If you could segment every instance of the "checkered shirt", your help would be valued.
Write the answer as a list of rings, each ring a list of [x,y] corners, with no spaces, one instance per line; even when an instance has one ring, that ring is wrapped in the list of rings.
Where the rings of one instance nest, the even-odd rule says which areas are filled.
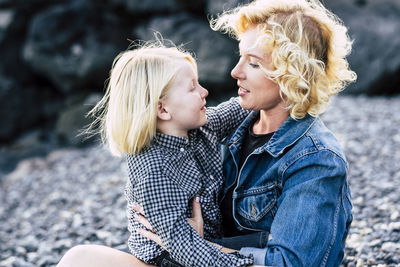
[[[242,110],[236,97],[215,107],[207,109],[207,124],[199,129],[189,131],[189,138],[171,136],[158,133],[150,146],[138,155],[127,155],[129,177],[125,190],[127,201],[128,228],[131,234],[128,243],[131,253],[140,259],[148,263],[153,263],[153,259],[161,254],[163,249],[154,242],[143,237],[136,232],[137,227],[145,227],[134,219],[135,212],[132,208],[132,203],[140,203],[148,220],[156,233],[160,236],[163,243],[172,257],[184,266],[245,266],[253,263],[253,256],[247,257],[237,254],[225,254],[202,238],[198,234],[187,221],[187,217],[191,217],[192,209],[191,201],[195,196],[199,196],[204,222],[204,239],[220,237],[221,215],[219,209],[219,193],[223,184],[222,167],[219,150],[219,141],[236,128],[249,112]]]

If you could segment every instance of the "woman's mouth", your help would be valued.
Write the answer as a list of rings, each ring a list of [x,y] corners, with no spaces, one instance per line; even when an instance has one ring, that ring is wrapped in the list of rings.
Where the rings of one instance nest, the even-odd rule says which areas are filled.
[[[240,96],[244,96],[249,93],[251,92],[241,87],[239,87],[238,94]]]

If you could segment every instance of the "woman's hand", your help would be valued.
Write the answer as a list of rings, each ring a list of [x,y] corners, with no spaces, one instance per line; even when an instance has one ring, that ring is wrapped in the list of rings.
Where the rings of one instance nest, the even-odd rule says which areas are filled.
[[[167,250],[162,241],[160,237],[155,233],[154,233],[153,229],[148,220],[145,216],[144,211],[141,205],[137,204],[133,206],[134,210],[140,214],[135,214],[135,219],[149,230],[141,229],[143,228],[138,228],[137,231],[139,234],[155,242],[166,250]],[[192,200],[192,217],[187,219],[189,223],[197,232],[201,237],[204,237],[204,227],[203,229],[204,224],[202,216],[200,203],[198,196]]]
[[[204,237],[204,222],[202,216],[201,205],[200,207],[199,197],[195,197],[192,202],[192,217],[187,219],[187,220],[189,223],[196,231],[203,239]]]
[[[149,230],[146,230],[141,228],[137,228],[137,232],[141,235],[155,242],[159,245],[165,250],[167,250],[163,243],[161,239],[158,235],[154,233],[153,229],[146,217],[145,217],[143,208],[140,204],[136,203],[135,203],[133,207],[133,209],[139,213],[134,215],[135,219]]]

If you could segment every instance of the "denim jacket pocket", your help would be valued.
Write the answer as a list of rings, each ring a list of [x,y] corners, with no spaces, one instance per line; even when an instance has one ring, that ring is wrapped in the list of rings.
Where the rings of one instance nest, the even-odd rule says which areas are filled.
[[[243,194],[237,195],[237,212],[239,221],[242,226],[265,231],[269,231],[271,225],[275,215],[277,211],[277,205],[278,191],[277,185],[273,184],[262,188],[252,189],[247,191]]]

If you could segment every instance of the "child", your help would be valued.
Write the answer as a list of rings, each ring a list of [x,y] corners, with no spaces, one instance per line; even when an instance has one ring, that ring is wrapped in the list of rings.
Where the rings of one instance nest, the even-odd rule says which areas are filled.
[[[218,238],[220,234],[221,217],[218,206],[219,194],[223,182],[221,161],[219,155],[219,142],[241,123],[248,113],[242,109],[235,98],[216,107],[206,109],[206,97],[209,92],[198,83],[196,62],[190,54],[175,47],[167,48],[159,44],[154,44],[121,53],[114,61],[106,94],[91,112],[92,115],[102,111],[97,121],[101,123],[100,130],[112,153],[116,155],[127,154],[129,177],[125,191],[128,204],[127,213],[129,222],[128,228],[131,233],[128,243],[131,253],[138,258],[150,264],[159,264],[167,254],[162,247],[137,233],[137,229],[143,227],[135,218],[136,213],[132,208],[135,202],[141,204],[145,214],[156,234],[160,236],[170,255],[181,264],[187,266],[244,266],[252,263],[252,257],[244,257],[239,254],[226,254],[202,238],[190,225],[187,220],[191,213],[190,200],[198,195],[203,213],[204,225],[204,239]]]

